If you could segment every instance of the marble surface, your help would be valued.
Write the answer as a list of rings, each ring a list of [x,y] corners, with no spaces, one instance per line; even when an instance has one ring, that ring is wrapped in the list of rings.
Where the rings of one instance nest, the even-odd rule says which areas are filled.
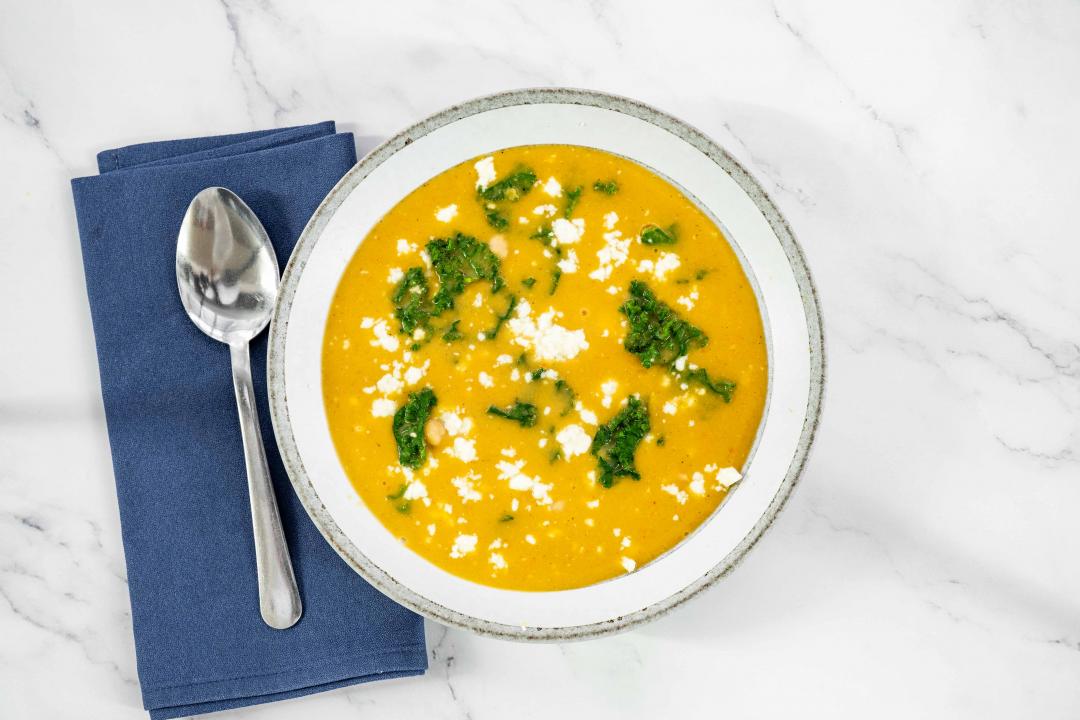
[[[68,178],[93,172],[96,150],[141,141],[334,119],[356,134],[361,152],[405,125],[461,99],[513,87],[568,84],[634,96],[676,114],[709,133],[747,165],[786,213],[815,273],[826,317],[829,375],[823,423],[801,486],[776,525],[731,578],[665,619],[625,635],[588,643],[541,646],[507,644],[429,625],[431,671],[423,678],[378,683],[219,716],[224,719],[484,718],[809,717],[1074,718],[1080,715],[1080,325],[1080,251],[1075,216],[1080,190],[1080,6],[1073,2],[735,2],[383,3],[258,1],[35,3],[0,0],[0,228],[0,716],[15,718],[141,718],[118,522],[94,350]]]

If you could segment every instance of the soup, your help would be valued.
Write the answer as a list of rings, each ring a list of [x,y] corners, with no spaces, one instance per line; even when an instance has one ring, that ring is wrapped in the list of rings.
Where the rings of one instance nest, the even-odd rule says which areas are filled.
[[[344,469],[365,504],[400,541],[437,566],[468,580],[507,589],[540,591],[576,588],[635,571],[674,546],[714,512],[740,477],[761,423],[767,388],[767,354],[762,320],[750,281],[717,225],[674,186],[638,164],[606,152],[576,146],[543,145],[510,148],[454,166],[412,192],[383,217],[360,244],[337,288],[328,318],[322,356],[323,392],[329,428]]]

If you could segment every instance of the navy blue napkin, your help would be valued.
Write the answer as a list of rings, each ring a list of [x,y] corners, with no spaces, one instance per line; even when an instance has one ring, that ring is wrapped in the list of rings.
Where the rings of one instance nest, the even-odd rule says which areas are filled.
[[[205,186],[227,186],[245,200],[264,223],[283,267],[302,229],[324,196],[356,161],[353,138],[330,123],[218,137],[152,143],[105,151],[98,156],[100,175],[72,180],[122,526],[140,682],[150,718],[171,718],[288,698],[371,680],[421,674],[428,667],[422,620],[370,587],[338,557],[311,522],[291,488],[278,454],[265,397],[266,332],[252,344],[253,373],[267,453],[304,606],[304,615],[295,627],[281,632],[266,627],[260,618],[242,446],[231,381],[228,347],[204,336],[187,318],[177,292],[174,267],[176,238],[187,204]]]

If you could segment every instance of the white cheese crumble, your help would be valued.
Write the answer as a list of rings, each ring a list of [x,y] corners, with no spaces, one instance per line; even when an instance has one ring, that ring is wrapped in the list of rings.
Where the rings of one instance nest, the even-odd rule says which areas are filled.
[[[718,484],[717,489],[729,488],[737,482],[741,481],[742,477],[741,473],[733,467],[726,467],[719,470],[716,475],[716,479]]]
[[[492,552],[489,557],[489,562],[495,569],[506,569],[507,564],[504,558],[500,553]]]
[[[477,292],[474,297],[472,304],[473,307],[478,308],[483,305],[483,296],[481,292]]]
[[[408,385],[414,385],[422,379],[430,365],[430,361],[425,361],[423,365],[419,367],[410,367],[405,371],[404,376],[405,383]]]
[[[609,230],[613,230],[615,226],[619,219],[619,217],[615,211],[610,211],[604,215],[604,224],[605,228]]]
[[[463,462],[468,463],[475,461],[477,457],[474,440],[465,438],[460,436],[455,438],[452,447],[447,449],[448,453],[457,458]]]
[[[429,524],[426,529],[427,529],[429,536],[434,536],[436,532],[436,528],[437,529],[435,524]]]
[[[579,242],[585,230],[585,220],[578,218],[568,220],[564,218],[558,218],[552,224],[552,231],[556,240],[559,245],[572,244]]]
[[[461,558],[475,550],[478,539],[476,535],[472,535],[458,534],[455,539],[450,553],[450,557],[456,559]]]
[[[564,274],[572,274],[577,272],[579,266],[577,253],[571,248],[564,259],[558,261],[557,265]]]
[[[601,282],[609,279],[614,269],[625,263],[628,258],[631,239],[622,239],[621,231],[613,230],[604,234],[605,245],[597,252],[598,268],[589,274],[589,277]]]
[[[677,371],[682,372],[686,369],[687,363],[687,356],[684,355],[676,359],[674,363],[674,367]]]
[[[411,500],[425,498],[428,496],[427,489],[423,482],[417,479],[413,479],[408,484],[403,495],[404,499]]]
[[[636,567],[636,563],[633,559],[624,556],[620,558],[620,562],[622,566],[627,573],[633,572]]]
[[[585,408],[579,400],[575,407],[578,412],[579,416],[584,423],[595,426],[598,425],[598,418],[594,412]]]
[[[694,472],[689,486],[690,491],[697,495],[705,495],[705,480],[704,475],[700,472]]]
[[[494,363],[496,367],[512,363],[514,358],[508,354],[500,354],[496,359]]]
[[[487,372],[481,371],[478,377],[479,382],[482,386],[486,388],[490,388],[494,387],[494,381],[491,375],[490,376]]]
[[[476,502],[482,500],[482,494],[476,490],[473,480],[477,477],[474,473],[469,475],[453,478],[450,483],[457,489],[458,494],[461,498],[463,503]]]
[[[601,403],[604,408],[610,408],[612,404],[613,396],[619,386],[616,380],[608,380],[601,384],[601,390],[603,395]]]
[[[395,352],[399,349],[400,343],[397,337],[391,334],[388,330],[388,326],[385,319],[379,319],[371,328],[376,338],[369,343],[375,347],[380,347],[390,352]]]
[[[662,409],[664,414],[671,415],[675,415],[677,411],[677,405],[673,401],[669,401],[664,404]]]
[[[543,186],[543,191],[548,195],[552,197],[559,197],[562,193],[562,189],[560,184],[554,177],[550,177]]]
[[[473,165],[477,175],[476,187],[481,190],[485,189],[490,184],[496,179],[496,173],[494,165],[494,159],[491,155],[478,161]]]
[[[674,253],[662,252],[657,260],[653,272],[654,276],[660,281],[665,281],[667,274],[678,268],[681,264],[679,257]]]
[[[375,385],[378,391],[385,395],[391,395],[397,393],[403,388],[403,384],[401,380],[393,374],[387,373],[380,378]]]
[[[589,449],[591,444],[591,438],[579,425],[571,424],[564,427],[556,436],[556,440],[561,444],[563,456],[567,459],[586,453]]]
[[[472,420],[469,418],[463,418],[454,412],[447,411],[440,414],[440,419],[444,425],[448,434],[453,437],[462,434],[467,434],[472,426]]]
[[[517,344],[531,351],[532,355],[539,361],[562,361],[572,359],[589,347],[583,330],[570,330],[554,322],[557,312],[552,308],[542,314],[535,321],[531,315],[531,308],[528,301],[523,300],[516,305],[515,316],[507,322]]]
[[[368,317],[364,317],[361,321],[360,327],[363,329],[368,329],[372,328],[375,322],[373,318]]]
[[[445,207],[438,209],[435,214],[436,219],[444,223],[450,223],[458,213],[458,207],[456,204],[452,204]]]
[[[677,486],[673,484],[666,484],[661,486],[661,490],[671,495],[681,504],[685,504],[688,498],[688,494]]]
[[[555,205],[551,204],[538,205],[533,210],[533,214],[535,215],[547,217],[553,217],[558,211]]]
[[[525,541],[530,544],[534,545],[536,544],[536,540],[534,536],[528,533],[525,537]]]
[[[522,472],[525,464],[525,460],[519,460],[514,462],[500,461],[496,464],[500,479],[508,480],[508,485],[512,490],[530,492],[539,505],[547,505],[552,503],[549,493],[553,485],[540,482],[539,478],[530,477]]]
[[[406,239],[402,238],[397,240],[396,247],[398,255],[406,255],[417,251],[417,246],[415,243],[411,243]]]
[[[384,398],[380,398],[373,401],[371,408],[371,413],[374,418],[392,416],[397,409],[394,401]]]
[[[404,272],[399,268],[395,267],[390,269],[388,274],[387,281],[392,284],[397,283],[403,278]]]

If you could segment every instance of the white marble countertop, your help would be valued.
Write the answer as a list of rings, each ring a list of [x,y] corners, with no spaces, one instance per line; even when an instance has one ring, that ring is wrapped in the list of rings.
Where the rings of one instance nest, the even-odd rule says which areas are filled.
[[[396,130],[459,100],[513,87],[567,84],[629,95],[663,108],[708,132],[743,162],[776,199],[803,245],[822,295],[830,372],[823,423],[804,480],[778,522],[734,575],[674,614],[635,632],[583,644],[528,646],[483,639],[430,624],[431,671],[422,678],[377,683],[218,716],[225,718],[551,718],[752,717],[907,718],[1076,718],[1080,713],[1080,243],[1075,216],[1080,197],[1080,5],[1064,0],[1028,3],[798,2],[685,3],[383,2],[365,10],[351,2],[54,3],[0,2],[0,229],[0,715],[12,718],[141,718],[116,504],[69,179],[94,172],[97,150],[135,142],[333,119],[356,133],[361,152]]]

